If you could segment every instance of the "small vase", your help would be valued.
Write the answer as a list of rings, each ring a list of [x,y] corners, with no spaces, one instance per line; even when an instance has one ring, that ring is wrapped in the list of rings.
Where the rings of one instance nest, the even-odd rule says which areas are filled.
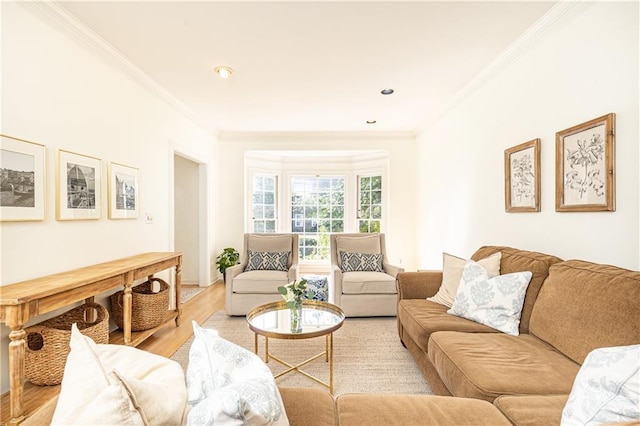
[[[302,330],[302,302],[296,304],[290,309],[291,321],[291,333],[300,333]]]

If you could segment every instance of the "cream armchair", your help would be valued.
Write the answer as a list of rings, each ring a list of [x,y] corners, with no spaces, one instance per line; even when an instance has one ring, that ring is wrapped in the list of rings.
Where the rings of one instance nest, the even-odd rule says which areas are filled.
[[[343,234],[331,234],[330,238],[331,256],[330,294],[334,303],[342,308],[348,317],[376,316],[395,316],[397,312],[397,300],[396,275],[405,269],[387,263],[384,234]]]
[[[298,279],[298,234],[284,234],[266,233],[262,234],[248,233],[244,235],[244,248],[240,255],[241,263],[225,270],[226,294],[225,307],[228,315],[246,315],[250,310],[259,305],[276,301],[283,300],[276,288]]]

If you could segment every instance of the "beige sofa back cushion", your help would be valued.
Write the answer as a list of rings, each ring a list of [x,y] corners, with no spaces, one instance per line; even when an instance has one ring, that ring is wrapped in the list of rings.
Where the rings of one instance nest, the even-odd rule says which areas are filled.
[[[548,277],[541,290],[533,310],[530,325],[530,333],[550,344],[570,358],[582,365],[589,352],[596,348],[638,344],[640,340],[640,273],[617,267],[576,260],[570,260],[552,266]]]
[[[547,278],[550,266],[563,260],[560,258],[542,253],[522,250],[509,247],[499,246],[482,246],[471,257],[472,260],[477,261],[498,252],[502,253],[500,265],[500,274],[502,275],[516,272],[529,271],[533,274],[526,292],[519,328],[519,333],[529,333],[529,327],[530,319],[535,302],[543,282]]]

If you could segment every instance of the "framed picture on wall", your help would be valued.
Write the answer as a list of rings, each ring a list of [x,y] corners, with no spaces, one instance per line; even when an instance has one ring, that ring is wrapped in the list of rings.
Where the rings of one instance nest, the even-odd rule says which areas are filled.
[[[37,143],[0,134],[0,221],[41,221],[45,219],[45,211],[46,189],[45,184],[46,172],[46,146]]]
[[[504,150],[504,156],[505,178],[505,210],[508,212],[540,212],[540,139],[535,139]]]
[[[56,184],[56,219],[60,221],[71,220],[88,220],[101,218],[102,182],[102,163],[100,159],[59,149],[57,161]]]
[[[615,211],[614,137],[615,131],[615,113],[610,113],[556,133],[556,211],[562,212]]]
[[[109,204],[109,219],[134,219],[139,217],[139,169],[120,164],[111,162],[109,164],[108,182],[109,184],[108,194]]]

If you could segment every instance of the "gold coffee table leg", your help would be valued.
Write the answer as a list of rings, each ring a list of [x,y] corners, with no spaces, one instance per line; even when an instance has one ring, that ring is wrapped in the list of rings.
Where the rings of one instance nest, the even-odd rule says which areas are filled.
[[[327,349],[327,355],[329,362],[330,377],[329,378],[329,392],[333,395],[334,384],[333,379],[333,333],[331,333],[327,335],[328,346]]]
[[[266,335],[265,337],[265,363],[268,363],[269,361],[269,339]]]

